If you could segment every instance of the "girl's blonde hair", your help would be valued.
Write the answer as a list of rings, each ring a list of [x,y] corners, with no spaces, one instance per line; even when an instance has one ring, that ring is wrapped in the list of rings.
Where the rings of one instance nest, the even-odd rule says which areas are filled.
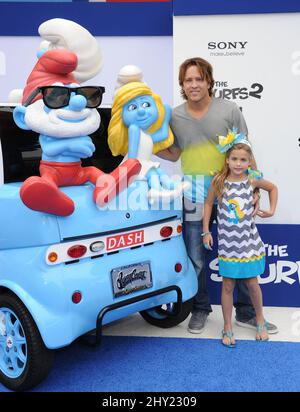
[[[252,151],[250,146],[244,143],[237,143],[227,151],[225,156],[224,165],[222,169],[214,178],[212,183],[214,188],[216,192],[217,197],[219,201],[221,200],[223,193],[225,182],[230,172],[230,170],[227,161],[230,155],[233,150],[238,150],[242,149],[246,151],[249,155],[250,159],[252,158]]]
[[[154,133],[162,127],[165,114],[165,110],[161,98],[150,89],[145,83],[139,82],[131,82],[121,87],[116,94],[112,106],[112,114],[108,129],[108,144],[112,153],[114,156],[121,155],[125,156],[128,151],[128,129],[124,124],[122,118],[122,111],[125,104],[133,98],[144,95],[149,95],[154,99],[158,112],[158,118],[150,127],[147,131],[150,134]],[[169,126],[168,131],[168,136],[163,142],[154,143],[153,149],[153,153],[156,153],[169,147],[173,144],[174,138],[172,131]]]

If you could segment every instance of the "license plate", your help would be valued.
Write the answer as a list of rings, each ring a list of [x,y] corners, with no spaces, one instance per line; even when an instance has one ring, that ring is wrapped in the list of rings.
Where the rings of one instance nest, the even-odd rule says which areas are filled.
[[[152,277],[150,265],[150,262],[143,262],[141,263],[135,264],[121,267],[113,269],[111,272],[112,281],[114,297],[124,295],[140,290],[152,287]]]

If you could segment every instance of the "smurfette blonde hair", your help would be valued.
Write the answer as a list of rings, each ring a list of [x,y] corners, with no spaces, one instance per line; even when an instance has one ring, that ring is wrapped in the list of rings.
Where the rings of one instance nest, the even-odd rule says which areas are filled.
[[[245,213],[241,210],[239,202],[235,199],[229,199],[228,202],[229,204],[233,204],[235,207],[235,211],[239,219],[242,219],[245,215]]]
[[[162,127],[165,111],[161,98],[150,89],[145,83],[139,82],[131,82],[121,87],[117,92],[114,98],[112,106],[112,114],[108,129],[108,144],[112,153],[114,156],[121,155],[125,156],[128,151],[128,129],[124,124],[122,118],[122,112],[123,108],[127,102],[136,97],[144,95],[148,95],[152,97],[156,104],[158,112],[158,118],[150,127],[147,131],[150,134],[154,133]],[[171,146],[174,140],[173,134],[169,126],[168,130],[169,132],[167,137],[163,142],[154,143],[153,149],[153,153],[156,153]]]

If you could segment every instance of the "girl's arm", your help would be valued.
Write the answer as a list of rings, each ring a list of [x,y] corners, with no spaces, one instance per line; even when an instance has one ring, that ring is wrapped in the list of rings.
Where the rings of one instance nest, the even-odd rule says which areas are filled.
[[[254,207],[252,215],[254,217],[256,216],[259,210],[260,202],[260,195],[258,187],[257,189],[254,189],[253,198],[253,205]],[[257,170],[257,165],[254,157],[253,155],[250,163],[250,167],[254,170]]]
[[[210,251],[213,245],[213,239],[211,234],[209,231],[209,224],[211,216],[213,206],[216,195],[215,191],[213,187],[213,183],[209,188],[207,197],[204,206],[203,227],[203,237],[203,241],[205,248],[210,249]]]
[[[256,188],[266,190],[269,194],[269,200],[270,206],[269,210],[259,210],[256,214],[262,218],[265,218],[273,216],[275,212],[277,203],[278,195],[278,190],[276,186],[271,182],[267,180],[263,179],[258,179],[260,180],[254,180],[252,184],[254,190]]]
[[[129,126],[128,131],[128,158],[137,158],[138,151],[140,139],[140,131],[139,127],[134,124],[133,124]]]

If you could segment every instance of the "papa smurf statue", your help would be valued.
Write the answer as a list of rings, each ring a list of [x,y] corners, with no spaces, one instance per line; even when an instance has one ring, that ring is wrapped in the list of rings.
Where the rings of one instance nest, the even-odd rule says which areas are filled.
[[[190,184],[186,182],[174,182],[169,177],[160,167],[159,162],[156,162],[151,159],[152,155],[172,145],[174,138],[171,130],[169,126],[172,111],[170,106],[162,103],[161,98],[148,87],[146,83],[142,82],[142,74],[140,69],[136,66],[127,65],[123,67],[120,71],[118,78],[118,86],[114,98],[112,109],[112,116],[108,130],[108,143],[113,154],[126,156],[128,160],[137,158],[140,162],[142,166],[138,179],[147,179],[149,188],[148,197],[150,203],[154,203],[160,199],[170,201],[181,195],[183,190]]]
[[[96,149],[89,135],[99,129],[100,121],[100,116],[96,108],[100,105],[104,91],[104,87],[94,86],[81,86],[78,82],[93,77],[99,70],[102,63],[101,55],[95,38],[85,29],[73,22],[62,19],[52,19],[42,24],[39,28],[41,36],[52,41],[47,51],[39,53],[39,59],[28,78],[26,86],[23,92],[22,105],[15,108],[13,116],[16,123],[21,129],[32,130],[40,134],[39,140],[42,150],[42,159],[40,163],[40,176],[32,176],[23,183],[20,192],[21,199],[26,206],[34,210],[62,216],[67,216],[72,214],[74,210],[74,202],[66,194],[59,190],[60,186],[80,185],[86,182],[91,182],[96,186],[93,193],[94,202],[102,206],[123,187],[127,185],[130,178],[139,173],[141,166],[137,159],[131,158],[122,164],[122,174],[117,167],[110,175],[106,185],[97,186],[98,179],[106,175],[95,167],[81,167],[81,159],[90,157]]]

